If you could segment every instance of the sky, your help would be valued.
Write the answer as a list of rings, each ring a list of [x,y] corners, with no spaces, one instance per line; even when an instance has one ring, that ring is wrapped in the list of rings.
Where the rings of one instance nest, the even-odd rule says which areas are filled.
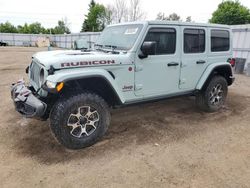
[[[40,22],[45,28],[57,26],[57,21],[63,19],[67,18],[67,22],[69,23],[69,27],[72,32],[75,33],[79,32],[84,19],[84,15],[88,14],[88,5],[91,0],[69,0],[71,1],[53,0],[0,0],[0,23],[8,21],[15,25],[22,25],[26,23]],[[141,0],[141,9],[145,12],[147,20],[154,20],[159,12],[163,12],[166,16],[174,12],[181,16],[184,21],[187,16],[191,16],[193,21],[203,23],[207,23],[209,18],[211,18],[212,12],[216,9],[218,5],[222,0],[177,0]],[[114,0],[96,0],[96,2],[100,3],[106,6],[114,4]],[[249,8],[250,8],[250,0],[240,0],[241,3]],[[128,3],[131,0],[123,0]]]

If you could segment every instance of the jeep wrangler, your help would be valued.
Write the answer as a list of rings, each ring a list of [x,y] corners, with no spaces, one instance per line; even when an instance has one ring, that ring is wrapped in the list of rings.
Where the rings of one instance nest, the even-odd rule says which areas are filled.
[[[227,96],[228,88],[234,81],[231,63],[233,65],[232,52],[232,34],[229,26],[221,25],[203,24],[159,21],[144,21],[107,26],[100,36],[93,50],[64,50],[40,52],[33,55],[31,64],[26,69],[30,80],[27,86],[22,79],[12,85],[11,94],[16,110],[26,117],[38,118],[43,120],[50,119],[50,127],[57,140],[66,147],[72,149],[77,149],[90,146],[97,142],[106,132],[110,123],[110,108],[112,108],[184,95],[195,95],[197,104],[203,111],[214,112],[220,109],[223,105]]]

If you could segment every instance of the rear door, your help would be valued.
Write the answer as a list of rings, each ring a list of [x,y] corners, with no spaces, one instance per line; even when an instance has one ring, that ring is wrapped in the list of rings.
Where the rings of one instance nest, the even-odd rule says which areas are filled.
[[[183,90],[194,90],[201,76],[208,64],[207,59],[207,51],[208,47],[207,34],[207,28],[205,27],[196,27],[182,26],[181,29],[182,34],[183,38],[182,49],[182,62],[181,66],[180,83],[179,87]]]
[[[138,96],[150,97],[154,97],[168,94],[177,92],[178,90],[180,71],[180,42],[176,42],[180,40],[180,26],[158,26],[149,26],[147,31],[141,44],[146,41],[156,41],[156,55],[150,55],[146,58],[142,59],[138,58],[139,50],[136,56],[135,66],[136,64],[135,75],[135,94]]]

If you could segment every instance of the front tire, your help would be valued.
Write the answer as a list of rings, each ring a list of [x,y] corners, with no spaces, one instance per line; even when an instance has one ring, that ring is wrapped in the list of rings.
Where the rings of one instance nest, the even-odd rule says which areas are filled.
[[[196,103],[199,108],[205,111],[210,112],[214,112],[219,110],[220,109],[221,109],[225,102],[227,95],[228,90],[228,86],[227,82],[225,78],[221,76],[214,76],[209,82],[203,90],[199,91],[199,92],[196,96]]]
[[[61,98],[54,106],[51,111],[50,118],[50,127],[56,138],[61,144],[70,149],[79,149],[87,147],[92,145],[96,143],[106,132],[110,123],[110,115],[109,108],[107,104],[104,99],[97,95],[93,93],[86,92],[79,94],[66,98]]]

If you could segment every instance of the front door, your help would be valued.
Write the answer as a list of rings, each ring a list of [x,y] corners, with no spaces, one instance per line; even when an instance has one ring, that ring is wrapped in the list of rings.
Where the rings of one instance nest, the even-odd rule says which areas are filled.
[[[135,75],[135,94],[138,96],[143,96],[143,98],[160,96],[169,94],[174,93],[178,91],[180,70],[180,42],[176,42],[180,40],[180,30],[179,26],[166,26],[168,27],[160,26],[159,27],[153,26],[149,26],[148,30],[141,45],[146,41],[152,41],[156,42],[156,51],[155,55],[149,55],[147,58],[141,59],[138,56],[140,52],[136,55],[136,59],[135,64],[136,64]]]

